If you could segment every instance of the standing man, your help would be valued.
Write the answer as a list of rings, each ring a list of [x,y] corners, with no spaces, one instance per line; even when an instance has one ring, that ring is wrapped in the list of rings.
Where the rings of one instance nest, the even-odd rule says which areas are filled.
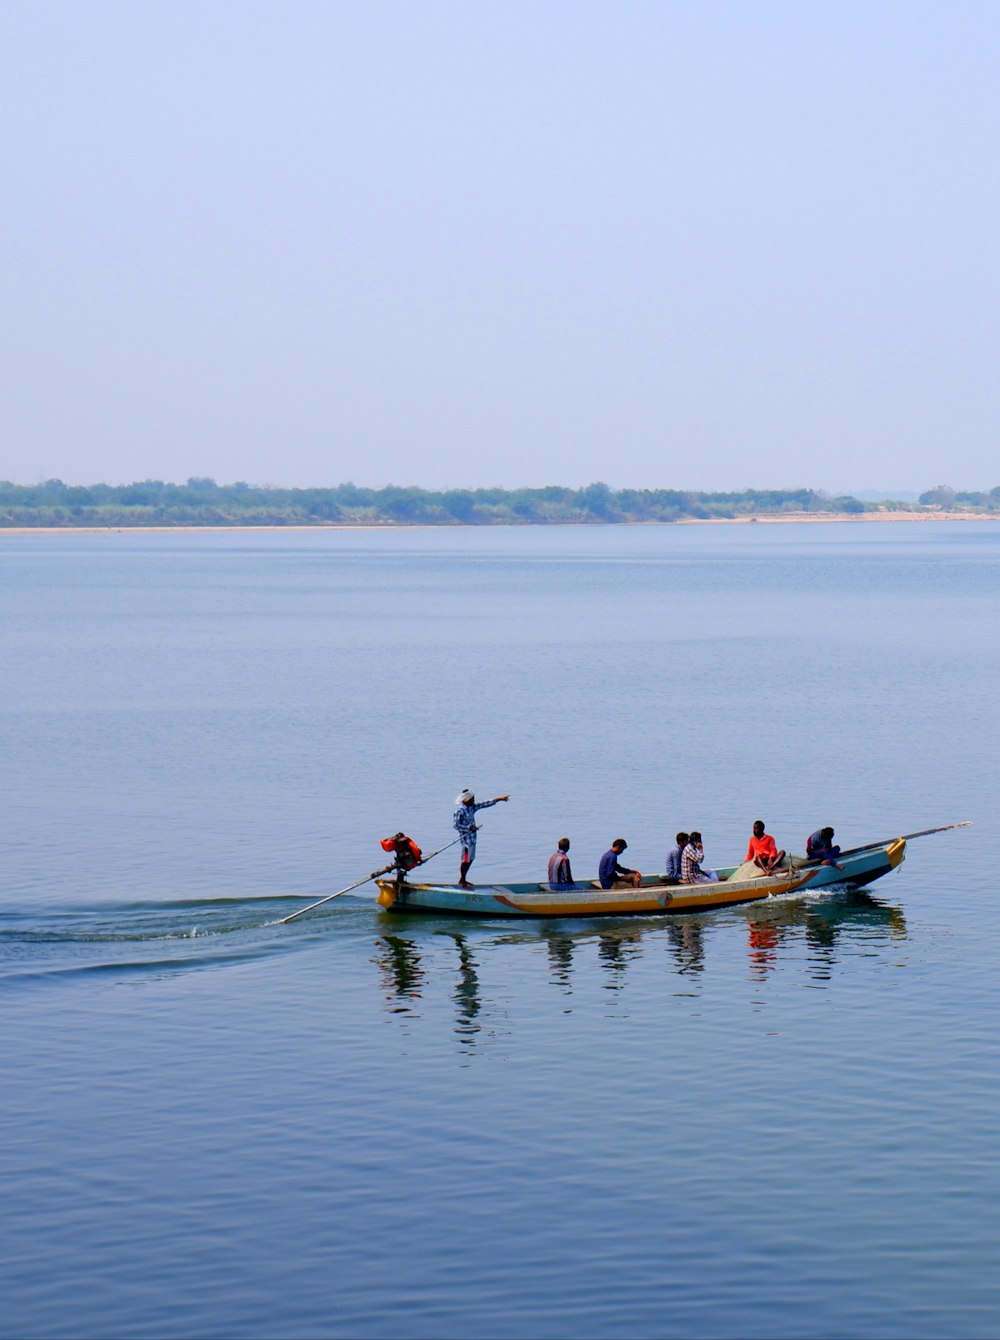
[[[624,838],[616,838],[610,848],[601,858],[599,866],[599,881],[603,889],[611,889],[617,879],[628,879],[634,888],[639,888],[641,881],[641,874],[637,871],[619,865],[619,857],[628,845]]]
[[[467,889],[474,887],[467,880],[468,871],[475,859],[476,851],[476,837],[479,826],[475,822],[476,813],[480,810],[509,800],[509,795],[502,795],[485,802],[477,803],[473,792],[465,788],[456,799],[456,808],[453,818],[453,824],[461,840],[461,858],[459,887]]]
[[[549,859],[547,872],[549,887],[554,891],[563,891],[575,889],[568,852],[570,848],[570,840],[567,836],[559,839],[557,849]]]

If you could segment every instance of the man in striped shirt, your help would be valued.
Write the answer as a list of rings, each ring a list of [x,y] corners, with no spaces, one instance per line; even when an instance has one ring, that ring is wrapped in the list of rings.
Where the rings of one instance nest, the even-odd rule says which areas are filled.
[[[554,891],[560,891],[571,890],[576,888],[573,878],[569,856],[570,840],[567,836],[559,839],[557,849],[549,859],[547,872],[549,887]]]
[[[474,887],[467,879],[468,871],[475,859],[476,851],[476,839],[478,828],[475,819],[478,811],[509,800],[509,795],[502,795],[485,802],[477,803],[473,792],[465,788],[456,799],[456,808],[453,818],[453,824],[461,840],[461,858],[459,887],[468,889]]]
[[[720,876],[713,870],[703,870],[701,864],[704,858],[702,843],[702,835],[697,831],[692,831],[689,836],[689,840],[682,853],[682,870],[681,883],[686,884],[693,884],[711,882],[718,882]]]

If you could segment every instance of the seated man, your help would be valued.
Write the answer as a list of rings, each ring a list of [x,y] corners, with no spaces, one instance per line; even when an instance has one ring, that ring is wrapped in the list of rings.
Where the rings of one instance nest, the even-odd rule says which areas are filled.
[[[681,883],[683,850],[689,840],[689,834],[685,832],[678,832],[675,839],[676,844],[667,855],[666,862],[666,878],[664,882],[669,885],[676,885]]]
[[[549,859],[548,864],[548,882],[551,890],[556,891],[572,890],[577,887],[573,880],[569,856],[570,840],[567,836],[559,839],[557,849]]]
[[[786,854],[784,850],[778,852],[774,838],[765,832],[765,825],[763,821],[758,820],[753,823],[753,828],[744,862],[752,862],[766,874],[771,874],[785,859]]]
[[[842,851],[840,846],[833,843],[835,833],[833,827],[825,827],[811,834],[807,840],[806,847],[806,853],[808,861],[816,861],[841,870],[845,867],[837,861]]]
[[[641,873],[620,865],[618,859],[628,845],[624,838],[616,838],[609,849],[602,857],[599,866],[599,881],[603,889],[611,889],[618,879],[628,879],[634,888],[638,888],[641,882]]]
[[[702,842],[702,835],[697,831],[691,831],[687,845],[684,848],[682,856],[682,870],[681,883],[686,884],[693,884],[719,881],[719,875],[713,870],[702,870],[701,863],[704,858]]]

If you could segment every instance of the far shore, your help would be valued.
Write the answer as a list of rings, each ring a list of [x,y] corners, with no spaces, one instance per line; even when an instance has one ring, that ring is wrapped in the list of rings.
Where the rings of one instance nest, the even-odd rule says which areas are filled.
[[[776,524],[872,522],[945,522],[949,521],[1000,522],[1000,516],[971,512],[929,512],[886,511],[854,514],[842,513],[794,513],[750,515],[728,518],[703,518],[685,517],[672,522],[653,521],[580,523],[576,522],[546,522],[549,528],[570,525],[601,526],[605,525],[658,526]],[[435,525],[409,525],[398,523],[320,523],[314,524],[262,525],[201,525],[147,526],[141,525],[34,527],[0,527],[0,535],[128,533],[298,531],[356,530],[361,531],[434,530],[451,531],[459,529],[489,530],[502,528],[500,524],[443,526]],[[532,529],[530,524],[504,528]]]

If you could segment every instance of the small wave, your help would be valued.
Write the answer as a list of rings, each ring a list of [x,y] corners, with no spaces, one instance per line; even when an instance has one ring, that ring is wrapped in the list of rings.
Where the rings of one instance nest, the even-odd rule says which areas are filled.
[[[198,971],[255,961],[279,951],[274,947],[260,947],[243,951],[172,958],[126,959],[79,963],[62,963],[32,964],[3,974],[8,982],[67,981],[83,978],[133,978],[141,976],[161,977],[184,972]]]
[[[284,893],[275,895],[234,896],[154,902],[138,901],[14,910],[5,914],[0,929],[0,945],[33,944],[43,945],[120,943],[208,939],[268,931],[278,927],[293,905],[307,906],[309,897]],[[371,906],[369,900],[344,901],[289,926],[289,932],[309,926],[311,930],[358,912],[359,908]]]

